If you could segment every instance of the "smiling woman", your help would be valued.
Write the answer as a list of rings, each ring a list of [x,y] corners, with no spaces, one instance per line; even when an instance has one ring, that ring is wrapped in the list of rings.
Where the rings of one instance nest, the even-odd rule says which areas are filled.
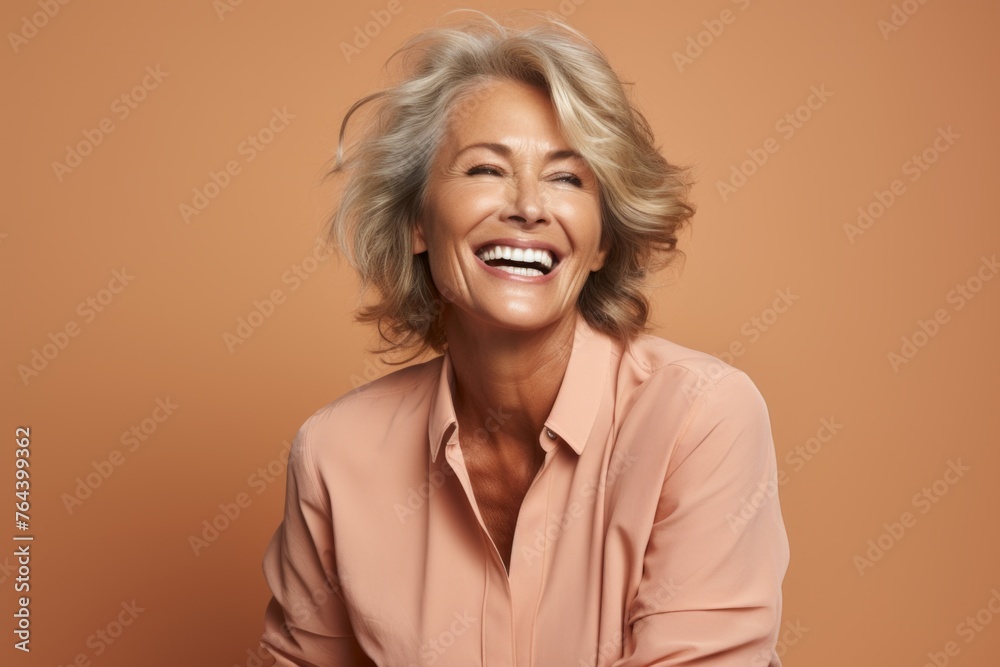
[[[561,343],[570,342],[579,295],[589,275],[603,267],[608,248],[601,248],[600,200],[596,178],[582,158],[567,146],[546,92],[520,82],[501,80],[483,83],[478,107],[462,118],[454,120],[430,167],[424,204],[414,223],[412,253],[425,253],[437,291],[451,294],[452,307],[465,311],[470,317],[445,318],[446,337],[451,347],[462,337],[467,344],[510,341],[522,337],[528,345],[542,333],[546,339],[562,338]]]
[[[686,169],[667,162],[655,147],[651,130],[596,45],[557,18],[533,12],[526,28],[479,15],[474,21],[420,33],[403,47],[404,70],[398,84],[358,101],[345,117],[333,174],[347,179],[329,231],[378,300],[360,309],[357,319],[377,324],[387,352],[433,349],[441,355],[390,373],[320,408],[301,426],[290,451],[285,516],[263,559],[271,592],[262,643],[280,665],[479,665],[502,666],[781,665],[775,647],[781,622],[781,586],[790,553],[776,491],[759,500],[761,488],[776,489],[777,468],[766,404],[748,375],[718,359],[649,334],[644,278],[674,258],[679,228],[693,215]],[[347,160],[343,156],[345,126],[355,111],[371,101],[377,108]],[[756,510],[748,520],[731,520],[750,499]]]

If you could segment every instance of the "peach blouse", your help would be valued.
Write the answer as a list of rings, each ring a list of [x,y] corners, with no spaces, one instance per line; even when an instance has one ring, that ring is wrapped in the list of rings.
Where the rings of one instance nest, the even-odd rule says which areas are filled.
[[[765,400],[746,373],[709,355],[645,333],[624,348],[577,316],[574,344],[560,390],[538,441],[546,456],[524,499],[516,523],[509,575],[484,525],[463,460],[452,396],[454,377],[448,354],[396,371],[352,391],[318,410],[300,427],[290,450],[285,514],[266,551],[262,568],[273,596],[266,610],[261,643],[281,666],[629,667],[687,665],[703,667],[780,667],[776,644],[781,622],[781,586],[789,560],[789,546],[778,499],[776,458]],[[500,429],[507,414],[499,409],[482,427]]]

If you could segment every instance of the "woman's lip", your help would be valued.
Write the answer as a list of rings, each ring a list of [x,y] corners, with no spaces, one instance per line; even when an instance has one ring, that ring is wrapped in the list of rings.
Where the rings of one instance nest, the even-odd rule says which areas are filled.
[[[530,283],[544,283],[549,281],[558,270],[561,262],[556,264],[551,271],[546,274],[535,276],[526,276],[509,273],[499,268],[495,267],[489,265],[476,255],[473,254],[477,263],[486,271],[501,278]]]

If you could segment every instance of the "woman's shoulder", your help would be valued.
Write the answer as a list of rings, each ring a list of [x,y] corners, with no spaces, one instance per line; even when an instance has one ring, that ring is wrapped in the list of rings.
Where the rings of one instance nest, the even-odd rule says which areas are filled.
[[[315,410],[304,422],[302,429],[311,429],[333,426],[339,429],[356,424],[372,424],[383,422],[399,412],[400,408],[407,402],[419,402],[428,399],[439,379],[443,357],[439,356],[428,360],[390,371],[378,377],[367,371],[364,381],[359,382],[356,376],[352,376],[353,388]]]
[[[719,357],[704,351],[689,347],[658,335],[644,333],[631,340],[623,354],[623,363],[633,367],[634,371],[645,383],[652,379],[665,380],[684,387],[686,393],[699,393],[710,387],[714,387],[723,379],[732,375],[742,375],[744,380],[748,379],[745,372]]]
[[[645,414],[656,422],[666,405],[672,410],[686,412],[690,418],[689,431],[695,443],[717,426],[736,423],[747,429],[756,428],[762,433],[769,425],[769,415],[766,401],[759,388],[747,373],[719,357],[655,335],[647,334],[636,338],[623,355],[619,384],[632,389],[632,396],[622,402],[634,413]]]

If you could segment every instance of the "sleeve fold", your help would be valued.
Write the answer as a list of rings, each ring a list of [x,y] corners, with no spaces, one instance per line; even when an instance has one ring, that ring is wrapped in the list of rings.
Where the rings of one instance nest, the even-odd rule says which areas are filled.
[[[767,407],[758,389],[744,372],[736,370],[703,387],[692,403],[688,426],[680,438],[668,465],[643,563],[643,573],[634,603],[629,608],[627,622],[632,631],[623,656],[610,667],[781,667],[775,648],[780,627],[782,602],[781,587],[789,559],[789,548],[778,497],[776,457]]]
[[[353,632],[347,606],[337,573],[332,518],[328,495],[320,490],[311,439],[311,417],[298,431],[289,452],[284,515],[267,548],[263,561],[263,573],[273,595],[264,613],[264,632],[259,644],[274,658],[274,666],[287,667],[375,667],[374,663],[364,654]]]

